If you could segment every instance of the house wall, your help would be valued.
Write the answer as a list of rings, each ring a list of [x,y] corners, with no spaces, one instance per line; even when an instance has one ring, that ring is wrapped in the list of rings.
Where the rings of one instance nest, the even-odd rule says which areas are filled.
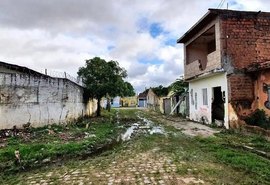
[[[147,97],[147,108],[150,108],[154,110],[159,110],[159,103],[158,105],[159,101],[157,95],[151,90],[153,89],[149,89],[148,93],[146,99]]]
[[[265,105],[266,102],[269,101],[270,101],[269,86],[270,88],[270,69],[268,69],[261,71],[258,75],[258,77],[256,81],[255,82],[255,92],[254,92],[256,99],[256,108],[263,109],[269,116],[270,114],[270,108]]]
[[[125,97],[121,98],[121,103],[123,107],[136,107],[138,104],[138,100],[137,96],[133,96],[131,97]]]
[[[215,19],[207,25],[200,31],[194,37],[184,44],[184,51],[185,59],[184,63],[185,73],[185,78],[186,80],[191,78],[197,75],[199,75],[221,67],[221,59],[220,40],[220,24],[218,19]],[[187,53],[188,45],[190,44],[197,38],[205,32],[210,28],[213,26],[215,26],[215,35],[216,47],[216,51],[213,52],[207,55],[206,54],[207,62],[205,70],[201,70],[199,66],[200,66],[199,60],[194,59],[200,57],[201,53],[196,52],[192,53],[194,61],[188,64],[187,63]]]
[[[244,100],[252,101],[254,98],[254,82],[250,76],[245,74],[233,74],[228,76],[229,92],[229,101],[246,101]]]
[[[48,124],[66,122],[87,114],[90,115],[94,112],[95,106],[93,102],[92,102],[87,105],[84,100],[83,95],[84,91],[82,87],[66,79],[54,78],[42,75],[38,76],[27,74],[5,73],[0,73],[0,129],[4,129],[11,128],[15,125],[21,127],[29,121],[33,127],[42,126]]]
[[[207,123],[205,124],[210,124],[212,120],[211,106],[213,94],[213,87],[216,87],[221,86],[222,93],[224,90],[225,96],[225,102],[224,106],[225,110],[224,126],[229,129],[228,118],[228,97],[227,80],[226,73],[220,73],[214,75],[210,77],[205,78],[192,81],[189,84],[189,92],[190,115],[190,119],[195,121],[202,122]],[[205,89],[203,88],[207,88],[207,104],[209,105],[203,105],[203,98],[202,89]],[[197,94],[197,98],[196,98],[195,97],[195,93]]]
[[[257,14],[249,14],[244,12],[238,13],[233,12],[229,12],[225,15],[221,16],[220,26],[221,28],[221,43],[222,53],[224,61],[224,68],[226,68],[233,72],[232,69],[240,70],[248,67],[252,65],[257,65],[262,62],[270,60],[270,14],[261,13]]]
[[[141,107],[146,107],[147,103],[146,104],[146,99],[140,99],[139,97],[138,102],[138,106]]]
[[[114,97],[110,103],[111,103],[111,107],[118,108],[120,107],[120,101],[121,97],[117,96],[118,97]],[[102,108],[106,108],[107,106],[107,98],[102,98],[101,102],[101,106]]]
[[[162,114],[169,114],[168,111],[171,107],[171,104],[170,97],[160,97],[158,101],[159,103],[158,102],[159,106],[159,109]]]
[[[268,97],[267,93],[263,91],[263,84],[269,84],[270,71],[260,66],[263,62],[270,61],[270,13],[254,13],[252,14],[244,12],[229,12],[225,15],[221,15],[220,18],[221,38],[222,58],[223,63],[222,64],[223,68],[227,71],[228,76],[229,96],[229,120],[231,127],[238,127],[242,124],[242,120],[253,113],[257,109],[264,109],[268,115],[270,115],[270,111],[264,104]],[[245,72],[252,67],[255,70],[251,72]]]

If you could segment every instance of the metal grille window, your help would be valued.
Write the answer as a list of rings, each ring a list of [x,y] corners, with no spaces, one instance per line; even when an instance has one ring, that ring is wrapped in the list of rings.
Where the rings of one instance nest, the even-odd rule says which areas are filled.
[[[203,88],[202,90],[203,100],[203,105],[208,105],[208,101],[207,92],[207,88]]]

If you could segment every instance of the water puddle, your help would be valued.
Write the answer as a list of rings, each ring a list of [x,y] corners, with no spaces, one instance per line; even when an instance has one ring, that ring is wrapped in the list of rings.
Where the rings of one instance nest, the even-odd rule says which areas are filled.
[[[157,127],[154,127],[149,131],[150,135],[155,134],[165,134],[165,132],[164,128],[163,128],[159,126],[155,126]]]
[[[131,137],[134,132],[135,128],[138,128],[134,125],[133,125],[127,129],[125,133],[121,135],[121,140],[125,141],[130,140]]]
[[[138,134],[151,134],[149,135],[158,134],[166,134],[164,128],[160,126],[155,126],[153,122],[152,121],[147,119],[147,118],[142,117],[139,115],[137,115],[140,120],[139,122],[133,124],[129,127],[127,129],[122,135],[121,133],[121,140],[123,141],[127,141],[131,139],[134,136]]]

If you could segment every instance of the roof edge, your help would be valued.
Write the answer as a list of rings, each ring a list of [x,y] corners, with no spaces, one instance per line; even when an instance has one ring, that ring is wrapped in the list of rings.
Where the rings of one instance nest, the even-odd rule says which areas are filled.
[[[188,41],[190,37],[192,37],[195,33],[196,35],[196,30],[200,29],[212,20],[217,16],[230,14],[236,16],[234,15],[241,14],[246,14],[252,16],[265,15],[269,16],[270,14],[270,12],[254,11],[245,11],[235,10],[223,9],[219,9],[209,8],[207,13],[196,22],[183,36],[178,39],[177,38],[177,43],[184,43]]]
[[[192,35],[192,31],[196,28],[202,25],[204,24],[202,23],[206,22],[204,21],[209,19],[207,18],[210,18],[212,14],[213,14],[212,9],[208,9],[208,12],[201,17],[186,33],[181,37],[178,40],[177,38],[177,43],[184,43],[187,39],[187,38],[191,33]]]

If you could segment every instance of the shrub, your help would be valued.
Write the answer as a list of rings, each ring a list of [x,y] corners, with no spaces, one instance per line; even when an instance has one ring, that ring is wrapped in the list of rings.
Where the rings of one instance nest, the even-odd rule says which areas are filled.
[[[250,125],[257,126],[261,127],[265,129],[269,129],[270,127],[270,122],[269,118],[266,114],[264,110],[257,109],[252,115],[245,119],[245,122]]]

